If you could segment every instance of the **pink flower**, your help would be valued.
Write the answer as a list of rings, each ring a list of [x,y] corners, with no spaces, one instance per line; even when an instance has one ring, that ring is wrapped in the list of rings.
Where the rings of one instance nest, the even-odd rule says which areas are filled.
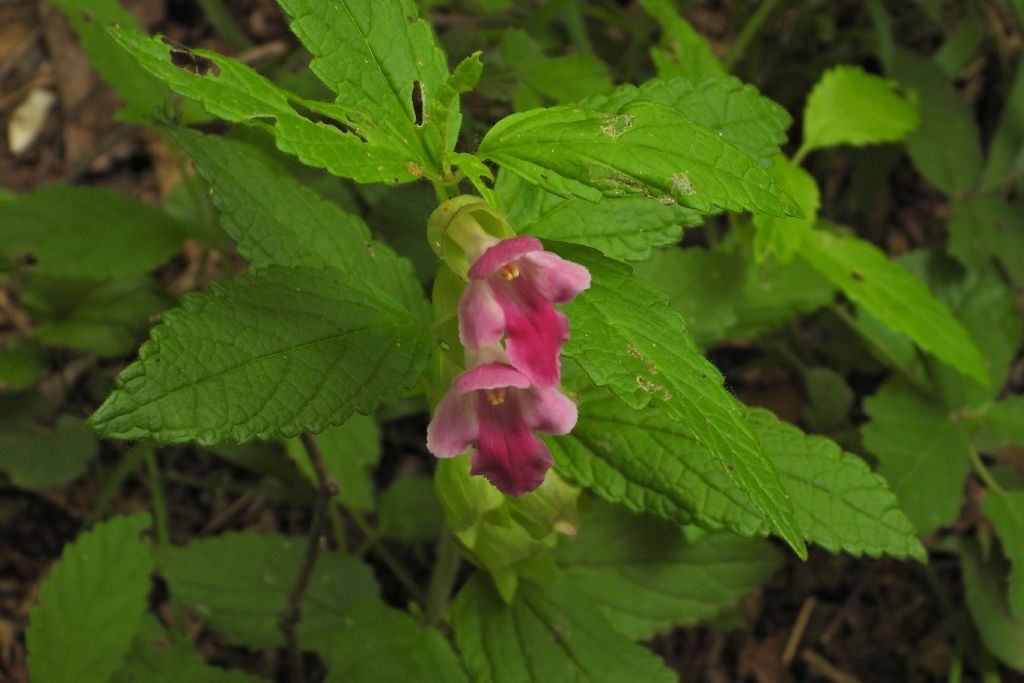
[[[506,346],[509,362],[538,386],[553,387],[560,382],[559,352],[569,336],[568,322],[564,314],[555,311],[553,305],[566,303],[590,286],[590,272],[585,268],[544,250],[539,240],[528,235],[495,241],[475,259],[468,271],[469,283],[460,301],[459,314],[460,341],[468,349],[480,349],[496,343],[507,333]]]
[[[519,370],[503,362],[482,363],[454,379],[451,389],[439,403],[427,430],[427,447],[437,457],[451,457],[464,453],[472,444],[476,446],[471,462],[471,474],[484,476],[503,493],[519,496],[539,487],[553,462],[549,448],[533,434],[533,429],[551,435],[562,435],[572,430],[578,415],[576,405],[556,389],[536,386]]]

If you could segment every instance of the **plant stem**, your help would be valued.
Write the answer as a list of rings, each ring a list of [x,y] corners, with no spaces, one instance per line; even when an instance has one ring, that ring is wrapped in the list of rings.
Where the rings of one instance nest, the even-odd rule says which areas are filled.
[[[317,478],[318,485],[316,491],[313,508],[313,514],[302,563],[289,592],[288,603],[278,619],[278,624],[286,644],[288,656],[290,679],[293,683],[301,683],[305,680],[303,656],[298,640],[296,629],[301,620],[301,606],[311,577],[319,555],[319,548],[327,516],[327,511],[330,501],[339,491],[339,485],[328,472],[321,452],[313,436],[308,433],[303,433],[300,438]]]
[[[974,445],[970,444],[968,448],[968,453],[970,462],[975,473],[989,489],[994,491],[1001,495],[1006,495],[1006,491],[995,479],[984,463]]]
[[[810,150],[804,141],[797,150],[791,159],[792,165],[796,166],[800,166],[802,162]]]
[[[124,454],[112,473],[108,476],[96,498],[93,509],[85,520],[85,524],[88,528],[101,519],[126,478],[142,463],[146,455],[147,444],[139,444]]]
[[[360,555],[370,550],[387,566],[394,576],[420,605],[425,604],[425,599],[422,591],[405,568],[380,541],[380,535],[366,520],[364,516],[357,509],[345,508],[350,516],[367,539],[355,554]]]
[[[723,62],[727,71],[731,71],[742,56],[749,44],[779,4],[779,0],[764,0],[760,6],[746,22],[736,40],[732,45]]]
[[[161,484],[159,467],[156,459],[154,446],[145,443],[141,448],[145,462],[149,479],[150,491],[154,516],[156,524],[158,545],[164,549],[170,545],[168,519],[166,507]]]
[[[859,336],[872,350],[876,357],[901,375],[915,388],[919,391],[930,396],[932,392],[932,388],[913,375],[894,358],[891,353],[881,345],[877,343],[855,318],[839,305],[834,304],[829,307],[830,311]]]
[[[429,625],[435,624],[443,619],[447,610],[449,599],[461,562],[461,558],[458,543],[445,524],[442,529],[437,546],[437,558],[428,588],[425,607],[426,620]]]

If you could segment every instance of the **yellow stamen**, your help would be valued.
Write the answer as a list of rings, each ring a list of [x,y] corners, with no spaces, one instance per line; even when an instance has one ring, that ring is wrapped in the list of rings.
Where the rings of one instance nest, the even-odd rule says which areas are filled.
[[[487,399],[492,406],[497,406],[503,404],[505,400],[505,388],[501,387],[502,388],[489,389],[485,390],[485,395]]]
[[[507,263],[503,268],[503,273],[506,280],[510,281],[514,279],[520,275],[520,272],[518,268],[515,263]]]

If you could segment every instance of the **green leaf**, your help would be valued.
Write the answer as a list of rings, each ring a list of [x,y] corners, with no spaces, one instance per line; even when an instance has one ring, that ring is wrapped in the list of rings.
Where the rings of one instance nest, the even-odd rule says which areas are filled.
[[[803,139],[800,156],[812,150],[843,145],[861,146],[902,140],[918,126],[919,117],[915,95],[900,92],[898,83],[865,72],[860,67],[841,65],[832,68],[824,73],[809,95],[805,106]]]
[[[678,528],[633,515],[617,507],[602,504],[583,517],[579,535],[559,543],[555,556],[569,582],[602,610],[617,630],[635,639],[648,639],[675,626],[693,625],[719,614],[765,582],[781,566],[781,557],[767,541],[743,539],[728,533],[708,535],[693,542],[687,542]]]
[[[59,185],[52,185],[19,196],[12,201],[0,203],[0,224],[5,225],[0,237],[0,254],[13,258],[30,256],[34,273],[63,277],[114,278],[143,273],[166,261],[177,252],[185,236],[179,225],[160,210],[140,201],[110,190]]]
[[[145,123],[155,114],[169,108],[170,91],[158,80],[141,68],[130,56],[113,44],[105,28],[111,25],[138,28],[138,23],[133,14],[123,8],[118,0],[51,0],[51,4],[65,15],[79,38],[80,44],[87,56],[89,65],[110,85],[127,106],[116,115],[118,119]],[[196,112],[190,112],[184,117],[187,122],[197,119]]]
[[[321,0],[281,0],[279,4],[288,17],[291,29],[313,56],[310,68],[328,88],[337,93],[337,104],[411,133],[417,124],[414,106],[414,85],[418,83],[424,112],[430,112],[431,102],[448,78],[447,58],[435,41],[429,24],[418,18],[415,3],[410,0],[379,2],[371,0],[343,0],[336,2]]]
[[[645,100],[673,108],[690,120],[704,125],[714,130],[724,142],[755,157],[769,159],[778,154],[780,145],[786,141],[786,129],[792,124],[792,118],[784,108],[769,98],[762,96],[754,86],[747,84],[732,76],[722,77],[651,79],[639,87],[628,84],[620,86],[611,94],[589,97],[579,104],[585,108],[613,113],[636,101]]]
[[[1024,209],[1001,198],[981,195],[962,202],[952,204],[947,226],[949,237],[948,251],[965,265],[976,268],[987,264],[994,258],[998,260],[1018,284],[1024,284]]]
[[[372,239],[369,228],[358,216],[325,199],[286,173],[254,145],[185,129],[175,132],[175,140],[191,155],[198,173],[211,185],[213,202],[221,213],[221,225],[236,242],[239,253],[256,269],[271,265],[332,267],[375,285],[422,319],[427,319],[429,307],[409,261],[401,258],[387,245]]]
[[[865,401],[864,407],[871,420],[860,429],[864,447],[879,459],[879,471],[889,482],[903,509],[922,536],[955,519],[961,505],[963,483],[968,467],[968,437],[962,425],[949,419],[949,415],[938,406],[898,383],[889,382],[877,393]]]
[[[759,264],[752,257],[749,264],[742,295],[735,308],[736,325],[724,337],[755,337],[780,326],[797,317],[814,311],[832,302],[835,294],[834,286],[803,260],[797,258],[785,264],[774,258],[770,258]]]
[[[45,345],[65,347],[84,352],[93,352],[105,357],[121,357],[133,351],[145,335],[151,317],[173,304],[172,300],[154,280],[148,277],[140,276],[116,280],[89,280],[32,275],[28,277],[21,293],[23,304],[36,323],[33,332],[34,337]]]
[[[751,409],[748,416],[748,423],[761,440],[766,453],[778,467],[784,488],[794,504],[797,522],[805,538],[834,553],[845,552],[855,555],[909,557],[925,562],[926,552],[916,536],[913,526],[884,479],[872,471],[863,459],[840,448],[836,443],[824,437],[805,434],[796,427],[778,419],[764,409]]]
[[[392,133],[380,131],[372,126],[373,117],[368,115],[356,122],[350,112],[339,105],[308,101],[280,89],[245,64],[210,51],[173,46],[160,37],[148,37],[138,32],[112,27],[107,30],[145,69],[163,81],[175,92],[199,102],[211,114],[229,121],[262,127],[272,133],[280,150],[296,156],[305,164],[325,169],[335,175],[365,183],[380,182],[395,183],[412,181],[422,176],[428,165],[419,149],[413,149],[411,140],[397,140]],[[318,120],[312,120],[299,112],[312,111]],[[324,123],[322,117],[336,124]]]
[[[512,683],[572,680],[581,683],[618,683],[622,681],[643,681],[647,683],[669,683],[676,680],[676,675],[664,666],[657,656],[616,631],[595,605],[568,581],[542,586],[523,582],[511,606],[504,603],[485,576],[478,575],[463,587],[453,605],[455,637],[464,665],[475,683]]]
[[[346,506],[360,510],[371,510],[374,506],[374,488],[370,473],[379,460],[381,452],[380,433],[375,418],[354,413],[340,426],[330,427],[319,433],[316,438],[328,472],[334,477],[340,488],[337,499]],[[287,454],[312,485],[316,486],[318,481],[305,449],[297,438],[286,441]]]
[[[501,172],[495,190],[510,223],[519,234],[531,234],[544,238],[593,247],[611,258],[634,261],[650,259],[653,248],[678,242],[685,228],[700,223],[700,216],[694,212],[677,205],[670,206],[638,197],[610,198],[594,203],[575,197],[561,197],[524,181],[513,173]]]
[[[242,672],[218,668],[207,664],[187,640],[173,638],[152,616],[146,615],[134,637],[133,643],[122,664],[110,679],[110,683],[257,683],[266,680]]]
[[[670,204],[675,202],[705,212],[725,209],[738,211],[747,210],[783,216],[800,212],[756,159],[724,142],[715,130],[692,121],[670,107],[638,100],[612,115],[569,106],[531,110],[506,117],[493,126],[481,142],[478,153],[528,181],[557,194],[597,201],[602,197],[645,196]]]
[[[965,374],[987,385],[988,373],[980,352],[961,323],[954,318],[950,311],[933,297],[924,284],[898,263],[887,259],[883,252],[870,243],[855,237],[838,235],[819,229],[809,232],[801,246],[801,256],[823,276],[839,287],[848,298],[868,311],[891,328],[907,336],[919,346]]]
[[[593,285],[565,309],[573,324],[573,334],[565,349],[598,385],[606,385],[631,408],[638,409],[651,403],[690,431],[694,439],[706,448],[763,512],[800,557],[807,553],[793,517],[792,507],[781,488],[775,468],[765,456],[758,441],[743,421],[742,404],[722,386],[722,376],[701,354],[687,333],[681,316],[669,308],[664,296],[648,283],[633,275],[628,266],[605,258],[584,247],[567,247],[558,250],[566,257],[589,268]]]
[[[726,71],[712,51],[706,39],[693,28],[678,12],[677,4],[668,0],[641,0],[641,4],[646,11],[657,19],[661,25],[662,35],[659,47],[651,48],[651,55],[660,77],[683,76],[694,80],[703,76],[725,76]]]
[[[982,155],[980,134],[969,107],[935,62],[907,49],[896,47],[887,69],[888,74],[917,92],[920,111],[925,112],[916,131],[905,139],[906,148],[916,170],[929,182],[947,194],[953,196],[963,195],[974,187],[981,171]]]
[[[1009,603],[1011,610],[1018,619],[1024,620],[1024,491],[1013,491],[1004,494],[991,490],[986,494],[983,506],[983,512],[991,521],[1002,542],[1003,551],[1013,565],[1008,577],[1009,591]]]
[[[39,427],[31,417],[18,415],[12,412],[0,420],[0,471],[5,471],[16,486],[28,489],[40,489],[69,483],[83,474],[89,462],[97,456],[99,449],[97,441],[88,432],[83,421],[70,415],[61,415],[53,429]]]
[[[157,556],[160,573],[167,581],[171,594],[234,643],[255,648],[277,647],[284,645],[277,621],[287,602],[287,597],[305,552],[306,538],[246,531],[229,533],[193,541],[187,545],[162,549]],[[377,600],[377,586],[371,570],[353,556],[332,551],[320,554],[303,602],[299,638],[305,647],[325,652],[336,632],[344,628],[349,612],[360,603]]]
[[[0,391],[16,391],[28,388],[38,380],[45,370],[46,360],[42,349],[33,340],[20,337],[11,334],[4,340],[0,342]]]
[[[545,55],[543,49],[524,29],[510,29],[502,32],[500,55],[502,61],[520,82],[520,87],[514,98],[517,110],[539,105],[542,98],[560,104],[573,102],[593,94],[608,92],[613,86],[608,66],[590,53],[577,52],[552,57]]]
[[[377,603],[367,603],[356,608],[337,632],[333,633],[331,643],[323,652],[328,664],[327,683],[393,683],[397,681],[443,681],[447,683],[468,683],[468,678],[450,644],[436,629],[423,626],[406,614]]]
[[[150,525],[149,515],[140,514],[128,517],[116,517],[79,536],[75,542],[65,547],[61,557],[40,590],[38,603],[31,611],[27,639],[29,672],[33,680],[48,683],[105,683],[118,666],[131,645],[133,636],[146,611],[152,565],[150,550],[139,538],[139,533]]]
[[[723,251],[693,247],[684,249],[666,249],[656,252],[651,260],[636,266],[636,273],[651,281],[668,296],[674,308],[684,317],[688,331],[698,345],[707,346],[724,338],[727,330],[737,322],[736,305],[742,297],[746,273],[746,265],[742,259]]]
[[[769,255],[773,254],[783,263],[789,262],[815,224],[820,202],[820,195],[817,183],[811,174],[779,155],[770,170],[771,174],[788,195],[795,200],[804,215],[799,218],[782,218],[760,214],[753,216],[753,224],[756,230],[753,243],[756,260],[760,263]]]
[[[443,514],[434,491],[434,485],[432,479],[425,477],[405,477],[394,481],[382,495],[379,506],[379,524],[381,535],[409,544],[428,542],[436,538],[444,520]]]
[[[459,110],[459,96],[474,89],[482,76],[483,65],[480,59],[481,52],[477,51],[463,59],[428,104],[429,110],[429,118],[436,122],[440,129],[445,151],[453,151],[456,145],[461,124],[461,114]]]
[[[628,413],[605,391],[587,390],[581,396],[579,421],[571,434],[550,441],[559,471],[611,502],[679,524],[696,523],[711,530],[727,529],[744,536],[761,535],[771,530],[760,512],[733,482],[719,464],[685,429],[651,408]],[[793,426],[778,421],[765,411],[751,410],[745,418],[779,472],[780,481],[794,507],[795,520],[802,537],[833,552],[922,558],[923,550],[884,480],[870,471],[865,462],[823,437],[806,435]]]
[[[90,419],[93,428],[109,438],[131,439],[149,437],[164,443],[194,440],[205,446],[227,440],[242,441],[296,436],[302,430],[321,431],[330,424],[340,424],[356,410],[365,414],[385,402],[394,400],[415,383],[424,369],[431,340],[427,330],[391,299],[368,284],[331,269],[269,267],[253,274],[211,284],[211,293],[185,296],[182,307],[167,313],[140,350],[139,359],[119,375],[116,389]]]
[[[1009,397],[995,404],[988,413],[987,418],[990,425],[1006,438],[1015,444],[1024,445],[1024,396],[1018,396]]]
[[[982,557],[976,542],[972,540],[960,541],[961,548],[961,565],[968,609],[984,644],[988,650],[1007,665],[1024,673],[1024,620],[1014,617],[1006,600],[1005,591],[1007,568],[1001,558],[992,558],[986,562]]]

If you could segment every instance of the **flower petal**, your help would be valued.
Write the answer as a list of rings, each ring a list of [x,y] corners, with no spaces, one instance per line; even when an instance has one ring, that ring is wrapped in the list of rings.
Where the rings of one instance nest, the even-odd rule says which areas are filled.
[[[473,263],[468,272],[468,276],[472,279],[486,279],[495,274],[500,268],[530,252],[543,252],[543,246],[537,238],[530,236],[520,236],[502,240],[488,249]]]
[[[479,365],[459,375],[453,382],[453,390],[463,394],[477,390],[510,387],[525,389],[530,386],[530,380],[521,372],[510,365],[502,363],[489,363]]]
[[[459,307],[459,334],[461,343],[467,348],[476,349],[500,342],[505,330],[505,320],[502,308],[495,297],[492,288],[486,281],[471,279],[460,300]]]
[[[545,298],[557,304],[567,303],[573,299],[581,292],[589,288],[591,281],[590,271],[583,266],[566,260],[551,252],[541,251],[525,254],[521,260],[526,266],[527,274],[532,283]]]
[[[427,428],[427,449],[437,457],[452,457],[464,453],[478,437],[479,427],[474,395],[461,392],[454,387],[440,401]]]
[[[535,384],[542,386],[554,386],[560,382],[560,362],[559,357],[562,347],[569,337],[568,319],[562,314],[555,311],[551,302],[546,299],[528,282],[521,278],[517,278],[510,283],[494,287],[496,296],[504,312],[507,333],[506,348],[510,363],[528,377]]]
[[[525,420],[530,427],[550,435],[563,435],[569,433],[576,424],[578,417],[578,409],[575,403],[569,398],[556,389],[551,388],[532,387],[526,391],[527,395],[522,402]]]
[[[535,489],[543,482],[546,472],[554,462],[546,445],[533,434],[517,406],[517,397],[511,396],[502,405],[490,406],[485,400],[478,400],[478,409],[480,432],[471,462],[471,474],[484,476],[500,491],[517,497]]]

